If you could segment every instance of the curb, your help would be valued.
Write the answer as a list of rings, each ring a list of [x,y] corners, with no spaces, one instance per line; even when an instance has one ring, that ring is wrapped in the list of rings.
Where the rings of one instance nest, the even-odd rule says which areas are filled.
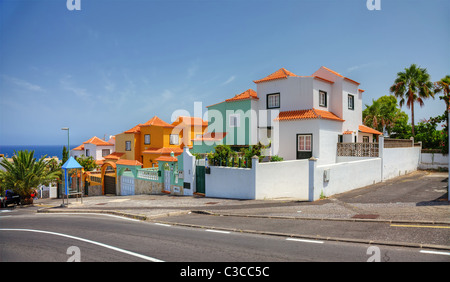
[[[406,224],[404,223],[415,224],[426,224],[437,225],[435,224],[444,225],[450,225],[450,221],[441,221],[419,220],[400,220],[378,219],[371,219],[349,218],[322,218],[301,217],[279,216],[255,215],[249,215],[226,213],[218,213],[202,210],[192,210],[191,212],[193,213],[206,215],[219,216],[232,216],[237,217],[260,218],[276,219],[297,220],[306,220],[329,221],[333,221],[356,222],[361,222],[384,223],[401,223]]]
[[[208,229],[226,231],[240,233],[248,233],[253,234],[274,236],[291,238],[295,238],[313,240],[329,241],[340,242],[353,243],[375,245],[379,245],[399,247],[403,247],[425,249],[429,249],[450,251],[450,246],[439,245],[429,244],[411,243],[405,242],[392,242],[362,239],[341,238],[337,237],[324,237],[319,235],[315,236],[309,235],[293,234],[277,232],[267,231],[263,231],[240,229],[208,226],[192,224],[171,222],[156,220],[149,220],[152,222],[165,224],[170,225],[187,227],[204,229]]]
[[[149,216],[137,214],[127,213],[119,211],[113,210],[97,210],[89,209],[83,210],[66,208],[54,207],[49,208],[45,208],[39,209],[38,208],[37,213],[88,213],[109,214],[138,220],[145,221],[161,217],[181,215],[191,212],[187,210],[186,211],[182,211],[163,213],[155,215]]]

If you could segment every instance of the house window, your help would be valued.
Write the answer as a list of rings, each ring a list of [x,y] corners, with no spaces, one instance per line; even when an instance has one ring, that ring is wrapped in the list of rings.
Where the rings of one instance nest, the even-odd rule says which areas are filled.
[[[327,92],[323,91],[320,90],[319,93],[319,106],[326,107],[327,107]]]
[[[363,143],[369,143],[369,136],[363,136]]]
[[[298,146],[297,151],[302,152],[308,152],[312,151],[311,148],[311,139],[312,135],[297,135],[298,141]]]
[[[126,141],[125,144],[125,150],[127,151],[131,151],[131,141]]]
[[[178,145],[179,143],[179,136],[174,134],[171,134],[170,137],[170,145]]]
[[[151,141],[150,136],[150,134],[146,134],[145,136],[144,134],[144,144],[149,145],[150,143],[150,139]]]
[[[267,97],[267,109],[278,108],[280,108],[280,93],[275,93],[273,94],[268,94]]]
[[[307,159],[312,157],[312,134],[297,134],[297,146],[296,150],[297,150],[296,154],[296,158],[299,159]]]
[[[348,109],[353,110],[354,110],[354,96],[349,94],[348,97]]]
[[[343,143],[343,135],[338,135],[338,143]]]
[[[87,149],[85,150],[86,156],[87,157],[91,156],[90,155],[90,149]]]
[[[102,149],[102,157],[108,156],[110,153],[110,149]]]
[[[229,123],[230,127],[239,127],[240,125],[240,115],[238,114],[233,114],[229,116]]]

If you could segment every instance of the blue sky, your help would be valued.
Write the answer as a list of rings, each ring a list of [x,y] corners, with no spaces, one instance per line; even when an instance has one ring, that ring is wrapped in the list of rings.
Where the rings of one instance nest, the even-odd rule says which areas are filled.
[[[66,9],[66,0],[14,1],[0,0],[0,145],[33,144],[50,145],[67,143],[67,133],[60,127],[70,127],[71,148],[95,135],[100,137],[118,134],[157,115],[168,123],[174,110],[185,109],[194,115],[194,101],[202,102],[204,106],[222,101],[250,88],[257,90],[253,80],[259,79],[283,67],[298,75],[310,75],[323,65],[361,83],[360,87],[364,89],[363,104],[370,104],[372,100],[387,94],[398,72],[414,63],[426,68],[435,82],[450,73],[450,16],[450,0],[381,0],[381,10],[368,11],[365,0],[321,1],[287,0],[187,0],[181,1],[145,0],[81,0],[81,11]],[[416,123],[421,119],[442,114],[445,108],[443,102],[438,98],[426,101],[423,108],[416,107]]]

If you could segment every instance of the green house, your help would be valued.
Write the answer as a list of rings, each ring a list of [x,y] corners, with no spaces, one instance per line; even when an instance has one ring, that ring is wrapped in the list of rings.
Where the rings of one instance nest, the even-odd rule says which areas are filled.
[[[257,144],[257,102],[259,99],[255,90],[249,89],[242,93],[238,94],[231,98],[219,103],[208,106],[208,128],[206,132],[203,136],[199,136],[193,140],[193,153],[207,153],[213,151],[215,146],[224,144],[236,148]]]

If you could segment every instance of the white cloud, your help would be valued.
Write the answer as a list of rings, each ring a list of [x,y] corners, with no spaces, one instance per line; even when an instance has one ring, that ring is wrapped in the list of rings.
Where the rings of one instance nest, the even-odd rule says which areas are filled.
[[[31,91],[42,92],[46,92],[41,86],[34,84],[31,83],[27,81],[13,77],[12,77],[5,75],[0,75],[4,80],[17,86],[18,86],[23,89]]]
[[[87,91],[86,89],[74,86],[73,87],[73,83],[71,80],[72,76],[70,75],[66,75],[62,78],[61,78],[59,82],[63,89],[69,91],[73,93],[77,96],[81,98],[89,98],[90,96]]]
[[[226,85],[230,83],[235,80],[236,76],[234,75],[232,75],[229,79],[222,83],[221,85]]]

